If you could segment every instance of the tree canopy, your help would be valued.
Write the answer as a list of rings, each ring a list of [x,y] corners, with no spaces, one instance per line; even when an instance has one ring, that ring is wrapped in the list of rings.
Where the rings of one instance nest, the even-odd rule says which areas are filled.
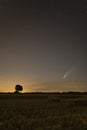
[[[15,93],[18,93],[23,90],[23,87],[22,86],[18,84],[18,85],[15,86],[15,91],[16,89]]]

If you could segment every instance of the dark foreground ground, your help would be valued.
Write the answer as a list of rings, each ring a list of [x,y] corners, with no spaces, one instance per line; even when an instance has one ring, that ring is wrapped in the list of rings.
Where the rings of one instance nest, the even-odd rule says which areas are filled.
[[[34,93],[30,94],[0,94],[0,130],[87,130],[87,93],[61,93],[63,94],[57,93]]]

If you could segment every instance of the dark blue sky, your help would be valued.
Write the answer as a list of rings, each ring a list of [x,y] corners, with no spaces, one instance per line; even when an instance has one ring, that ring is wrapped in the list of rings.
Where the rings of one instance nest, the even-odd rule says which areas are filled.
[[[87,61],[86,63],[87,55],[87,36],[86,38],[87,30],[87,4],[86,0],[82,0],[78,1],[78,0],[73,1],[67,0],[59,0],[61,1],[53,0],[40,0],[34,1],[36,0],[29,1],[25,0],[25,1],[16,0],[10,1],[12,0],[4,0],[0,2],[0,87],[1,85],[0,91],[13,91],[14,86],[17,84],[21,84],[26,87],[24,91],[64,91],[79,90],[83,91],[86,90],[87,82]]]

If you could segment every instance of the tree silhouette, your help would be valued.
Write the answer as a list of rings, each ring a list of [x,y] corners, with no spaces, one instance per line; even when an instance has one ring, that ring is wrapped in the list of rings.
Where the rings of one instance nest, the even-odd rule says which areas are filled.
[[[18,93],[23,90],[23,87],[20,85],[16,85],[15,88],[16,92],[15,90],[15,93]]]

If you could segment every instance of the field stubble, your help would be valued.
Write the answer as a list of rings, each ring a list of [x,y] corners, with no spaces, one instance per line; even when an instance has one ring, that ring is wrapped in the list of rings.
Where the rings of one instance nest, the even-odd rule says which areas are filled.
[[[18,95],[20,94],[16,95],[7,94],[9,95],[4,94],[6,95],[0,95],[0,130],[74,130],[87,130],[87,96],[81,95],[68,95],[67,97],[67,94],[38,94],[22,95],[24,94]]]

